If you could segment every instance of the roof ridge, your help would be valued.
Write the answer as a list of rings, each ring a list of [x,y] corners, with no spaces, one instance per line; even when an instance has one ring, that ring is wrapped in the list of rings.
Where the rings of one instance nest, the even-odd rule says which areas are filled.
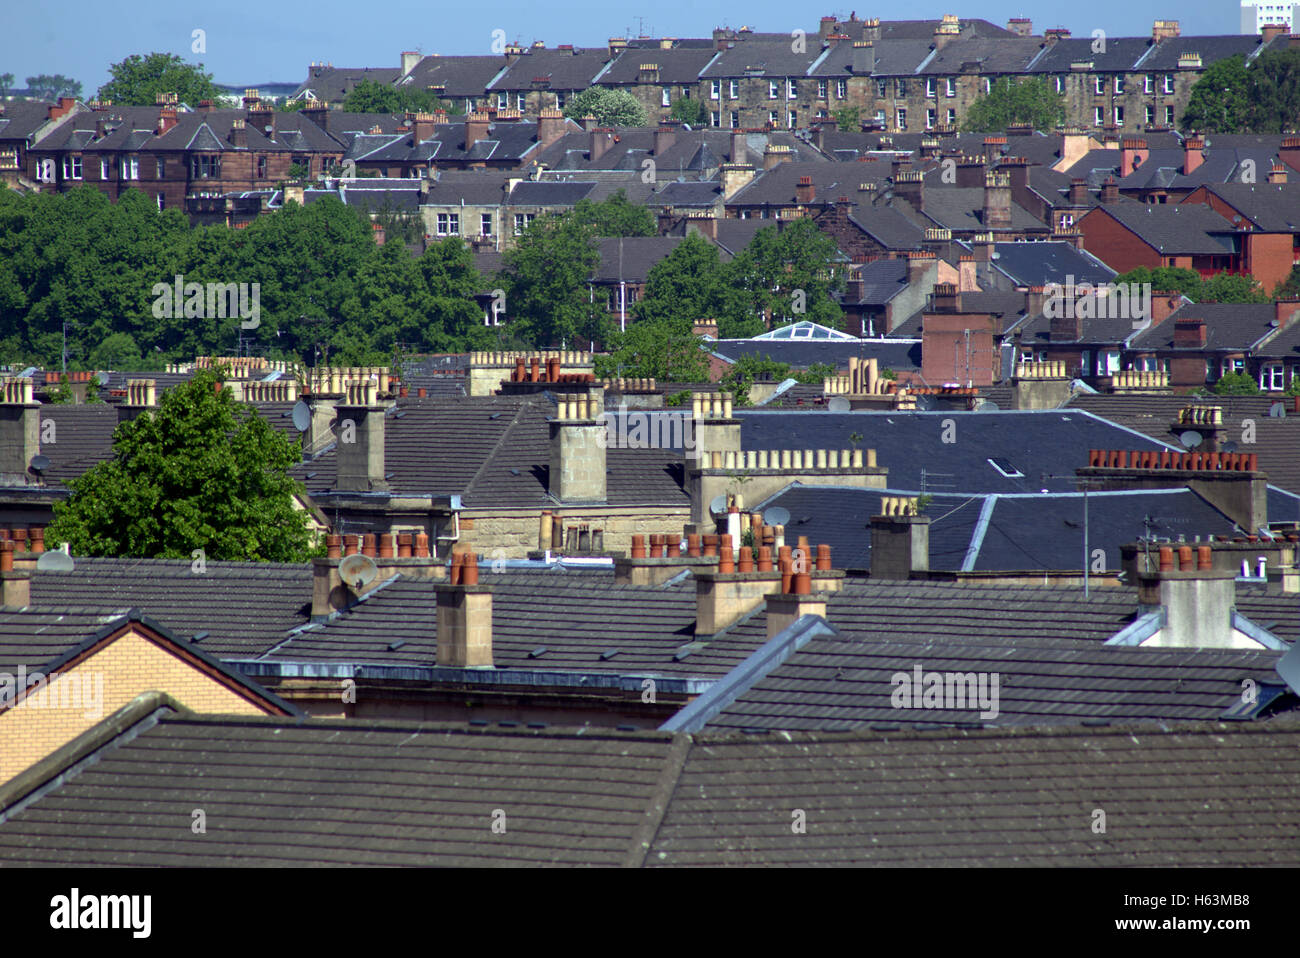
[[[532,408],[535,404],[530,397],[520,400],[511,400],[517,403],[515,413],[474,474],[466,484],[462,496],[468,498],[473,496],[476,484],[487,472],[489,468],[512,436],[516,426],[520,424],[525,409]]]

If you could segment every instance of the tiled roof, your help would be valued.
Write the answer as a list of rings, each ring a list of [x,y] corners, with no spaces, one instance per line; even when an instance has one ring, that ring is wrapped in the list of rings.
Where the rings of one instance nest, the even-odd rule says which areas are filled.
[[[546,78],[549,82],[549,89],[580,91],[587,89],[609,59],[608,48],[575,48],[571,50],[547,49],[528,49],[486,88],[489,92],[520,91],[532,90],[534,78]]]
[[[121,619],[129,609],[129,604],[118,606],[107,604],[100,606],[68,605],[37,599],[35,595],[33,605],[22,610],[7,608],[0,609],[0,672],[16,675],[20,667],[29,672],[38,671],[90,637],[107,624]],[[74,598],[83,603],[87,597],[83,591]]]
[[[1041,39],[1034,37],[999,37],[995,38],[961,37],[952,40],[941,48],[919,68],[918,74],[959,74],[970,64],[977,64],[982,74],[1016,74],[1024,72],[1041,48]]]
[[[1220,197],[1261,230],[1275,232],[1300,232],[1300,184],[1238,183],[1225,183],[1211,186],[1209,191]],[[1235,224],[1235,218],[1230,217]]]
[[[1016,285],[1044,285],[1054,282],[1064,284],[1069,276],[1073,276],[1075,284],[1084,283],[1096,284],[1110,281],[1117,273],[1088,252],[1075,249],[1070,243],[1048,241],[1043,242],[997,243],[993,247],[998,258],[991,263],[992,268],[1003,273]]]
[[[597,282],[616,282],[620,280],[643,283],[653,267],[673,252],[684,239],[683,237],[618,237],[599,239],[598,244],[600,261],[592,278]]]
[[[640,83],[640,68],[642,64],[654,63],[658,68],[658,81],[662,84],[695,84],[701,71],[713,57],[715,52],[712,48],[678,47],[671,50],[631,48],[618,54],[597,76],[594,82],[599,86],[634,85]]]
[[[1210,254],[1227,256],[1231,251],[1230,243],[1210,234],[1231,232],[1235,229],[1230,222],[1208,207],[1195,204],[1147,204],[1122,200],[1098,207],[1088,213],[1088,217],[1109,215],[1159,252],[1166,255]]]
[[[1196,303],[1182,305],[1164,321],[1138,334],[1132,342],[1135,349],[1174,349],[1175,321],[1186,318],[1205,319],[1207,346],[1193,348],[1209,350],[1248,350],[1275,330],[1271,325],[1277,314],[1273,303]]]

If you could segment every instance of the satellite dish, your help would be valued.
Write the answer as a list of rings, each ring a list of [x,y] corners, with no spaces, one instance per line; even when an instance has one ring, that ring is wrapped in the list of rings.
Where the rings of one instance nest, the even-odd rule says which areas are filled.
[[[789,523],[790,517],[790,512],[786,508],[778,506],[771,506],[762,514],[764,524],[772,526],[783,526]]]
[[[304,432],[309,428],[311,420],[311,410],[308,404],[302,401],[298,401],[293,408],[292,413],[292,420],[295,428],[300,432]]]
[[[922,394],[915,396],[916,407],[918,411],[930,411],[934,409],[935,403],[934,397],[929,395]]]
[[[66,572],[74,571],[74,560],[65,552],[58,550],[43,552],[38,559],[36,565],[37,571]]]
[[[710,503],[710,512],[715,515],[722,515],[727,513],[727,508],[726,493],[714,497]]]
[[[1275,402],[1270,406],[1268,415],[1273,418],[1285,418],[1286,414],[1285,404],[1279,402]]]
[[[95,378],[97,383],[100,387],[106,387],[110,381],[110,376],[108,372],[101,371],[97,373]]]
[[[18,374],[16,378],[29,378],[33,377],[36,371],[36,367],[32,366],[28,366]]]
[[[984,399],[979,404],[976,411],[989,412],[995,412],[1000,411],[1000,406],[995,402],[988,399]]]
[[[30,469],[37,473],[42,473],[49,469],[51,465],[50,459],[46,456],[42,454],[38,454],[32,458],[30,465]]]
[[[1198,431],[1189,430],[1182,433],[1179,437],[1180,442],[1184,445],[1184,447],[1190,449],[1194,448],[1202,443],[1203,439],[1202,435]]]
[[[359,554],[354,554],[346,557],[340,562],[339,573],[344,582],[355,590],[365,586],[377,576],[378,569],[375,563],[370,557]]]
[[[1221,452],[1228,453],[1230,454],[1236,452],[1238,445],[1235,441],[1226,441],[1221,446]]]
[[[832,396],[828,402],[828,409],[830,412],[843,413],[851,411],[851,404],[849,400],[843,396]]]

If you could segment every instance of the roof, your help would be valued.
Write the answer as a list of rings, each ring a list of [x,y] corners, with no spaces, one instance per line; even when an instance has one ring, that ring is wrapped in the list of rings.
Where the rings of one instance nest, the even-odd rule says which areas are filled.
[[[920,341],[881,340],[751,339],[747,340],[720,340],[711,346],[711,351],[730,360],[737,360],[745,356],[765,356],[780,362],[788,363],[795,369],[805,369],[814,364],[830,364],[839,369],[847,369],[850,357],[877,358],[882,367],[897,370],[919,369],[921,357]]]
[[[1174,344],[1175,324],[1178,320],[1196,318],[1206,320],[1206,346],[1191,347],[1199,351],[1232,350],[1248,350],[1276,330],[1272,325],[1276,317],[1276,311],[1273,303],[1189,303],[1181,306],[1162,322],[1142,331],[1133,339],[1132,348],[1170,350],[1177,348]]]
[[[643,283],[653,267],[669,255],[684,241],[684,237],[609,237],[598,240],[597,244],[600,257],[593,280],[606,283],[623,281]]]
[[[65,753],[66,759],[8,790],[0,826],[0,860],[17,865],[258,866],[311,865],[923,865],[1115,866],[1294,865],[1300,862],[1300,726],[1285,721],[1073,728],[921,731],[890,726],[845,733],[709,734],[627,733],[566,729],[487,728],[395,722],[247,719],[187,714],[160,698],[148,698]],[[174,824],[196,807],[223,810],[200,835]],[[1116,828],[1100,835],[1078,823],[1100,800]],[[791,829],[791,810],[804,811],[806,830]]]
[[[1047,241],[1040,242],[994,243],[996,258],[990,265],[1018,286],[1043,286],[1054,282],[1064,284],[1069,276],[1075,284],[1087,283],[1094,284],[1109,282],[1117,273],[1088,252],[1076,249],[1068,242]]]
[[[1191,254],[1227,256],[1231,251],[1230,243],[1210,233],[1234,232],[1234,227],[1230,222],[1208,207],[1197,204],[1148,204],[1122,200],[1094,208],[1078,221],[1081,225],[1088,217],[1108,215],[1124,226],[1158,252],[1165,255]]]
[[[533,89],[533,81],[541,77],[548,81],[550,90],[581,91],[593,85],[593,79],[601,70],[610,57],[607,47],[593,48],[574,47],[570,49],[525,48],[503,72],[486,87],[489,92],[526,91]]]
[[[1209,186],[1209,191],[1229,204],[1260,230],[1270,232],[1300,232],[1300,184],[1238,183],[1223,183]],[[1236,217],[1229,217],[1235,226],[1237,222]]]

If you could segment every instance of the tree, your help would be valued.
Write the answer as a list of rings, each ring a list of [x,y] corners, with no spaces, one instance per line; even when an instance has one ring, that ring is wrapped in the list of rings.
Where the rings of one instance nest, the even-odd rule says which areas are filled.
[[[577,203],[570,214],[576,223],[591,225],[597,237],[639,236],[644,237],[654,236],[657,232],[655,218],[646,207],[629,202],[621,189],[603,201],[593,202],[585,198]]]
[[[964,131],[986,133],[1002,132],[1012,123],[1030,123],[1035,130],[1051,130],[1065,121],[1065,100],[1063,95],[1055,92],[1046,80],[1029,77],[1007,77],[994,83],[988,94],[982,96],[972,104],[963,124]]]
[[[1259,387],[1251,377],[1243,373],[1232,372],[1224,375],[1213,385],[1212,390],[1216,395],[1254,395],[1259,393]]]
[[[395,86],[370,80],[363,80],[350,90],[344,100],[344,109],[350,112],[391,114],[408,112],[429,113],[439,110],[450,113],[460,113],[458,106],[441,101],[432,91]]]
[[[833,241],[807,218],[788,222],[782,228],[768,227],[759,230],[750,243],[731,263],[732,282],[744,290],[744,319],[723,330],[723,321],[719,322],[720,334],[725,338],[754,335],[762,331],[762,317],[766,316],[773,327],[806,319],[835,329],[842,324],[842,310],[829,294],[844,289],[844,278],[833,266],[844,258]]]
[[[1202,295],[1203,280],[1195,270],[1185,268],[1163,267],[1152,269],[1145,267],[1138,267],[1125,273],[1116,276],[1112,281],[1115,285],[1136,283],[1141,284],[1150,283],[1153,291],[1164,291],[1181,293],[1194,301],[1199,301]]]
[[[1204,72],[1191,89],[1188,102],[1181,121],[1181,127],[1186,132],[1193,130],[1211,133],[1240,133],[1250,128],[1252,121],[1251,116],[1250,81],[1243,58],[1239,55],[1214,62]]]
[[[836,121],[838,132],[860,132],[860,108],[855,106],[847,106],[831,112],[831,116]]]
[[[706,125],[709,120],[709,112],[707,104],[703,100],[681,97],[671,103],[669,114],[669,118],[694,127]]]
[[[1218,273],[1203,282],[1199,302],[1228,303],[1260,303],[1271,302],[1271,297],[1263,291],[1258,282],[1252,276],[1224,273]]]
[[[645,110],[637,99],[628,91],[591,87],[570,98],[564,109],[564,115],[571,119],[580,120],[587,116],[594,116],[599,126],[643,126],[647,122]]]
[[[181,102],[196,106],[201,100],[214,100],[222,95],[221,89],[214,84],[211,74],[203,72],[203,64],[187,64],[178,55],[154,52],[144,56],[134,54],[109,67],[110,80],[97,91],[100,99],[123,105],[153,106],[159,93],[175,93]]]
[[[1251,119],[1249,132],[1261,134],[1289,133],[1295,131],[1300,113],[1300,49],[1267,50],[1258,56],[1247,71],[1249,78],[1248,98],[1251,105],[1250,113]]]
[[[50,531],[54,541],[69,541],[73,552],[84,555],[190,559],[198,549],[206,559],[300,562],[313,553],[306,513],[294,507],[292,498],[303,489],[287,472],[301,457],[293,443],[250,409],[236,405],[229,390],[217,388],[220,372],[203,369],[186,383],[164,393],[157,410],[120,424],[114,434],[114,455],[69,483],[73,495],[55,506],[55,521]]]
[[[517,335],[536,346],[572,346],[581,340],[604,339],[608,330],[590,299],[589,280],[599,261],[593,226],[576,221],[571,215],[542,215],[528,226],[513,249],[503,256],[503,277],[508,313],[518,326]]]
[[[35,98],[43,100],[56,100],[62,97],[70,97],[78,99],[82,96],[82,86],[80,82],[59,74],[49,75],[41,74],[26,78],[28,93]]]
[[[609,337],[615,344],[609,355],[596,357],[596,372],[599,377],[650,377],[669,382],[698,382],[708,379],[709,367],[707,356],[701,348],[703,340],[686,331],[654,323],[633,323],[624,333],[612,332]]]
[[[742,293],[733,287],[731,272],[720,260],[718,248],[697,234],[690,234],[667,256],[650,269],[642,298],[634,304],[633,311],[638,323],[662,324],[664,328],[678,335],[689,334],[699,319],[717,319],[720,327],[732,328],[750,317],[743,312]]]
[[[15,78],[14,74],[6,72],[7,73],[0,73],[0,97],[7,97],[13,89]]]

